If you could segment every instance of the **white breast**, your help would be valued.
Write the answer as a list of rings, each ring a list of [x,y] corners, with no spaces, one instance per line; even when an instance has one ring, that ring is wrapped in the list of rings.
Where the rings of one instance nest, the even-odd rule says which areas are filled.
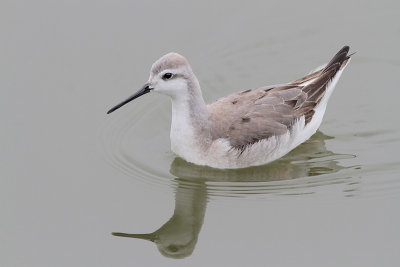
[[[199,146],[198,141],[199,137],[195,136],[195,130],[192,124],[193,122],[190,117],[190,111],[189,102],[187,101],[172,99],[172,116],[170,136],[171,142],[171,149],[174,153],[188,161],[197,164],[202,165],[206,165],[206,162],[204,160],[206,151]]]

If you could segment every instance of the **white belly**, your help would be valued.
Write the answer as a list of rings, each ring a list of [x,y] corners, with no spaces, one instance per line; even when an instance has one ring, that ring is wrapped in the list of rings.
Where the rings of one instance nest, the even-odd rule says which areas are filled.
[[[209,150],[205,158],[201,159],[197,164],[203,161],[203,165],[207,165],[216,168],[241,168],[266,164],[283,156],[302,143],[309,139],[318,129],[321,124],[325,107],[321,107],[315,114],[312,120],[304,127],[305,121],[304,116],[299,119],[286,134],[278,136],[274,136],[255,143],[242,152],[231,147],[228,140],[224,139],[215,140]]]

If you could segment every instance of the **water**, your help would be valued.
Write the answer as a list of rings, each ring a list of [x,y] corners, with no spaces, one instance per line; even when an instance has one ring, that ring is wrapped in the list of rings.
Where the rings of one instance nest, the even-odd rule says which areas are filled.
[[[399,96],[400,44],[399,3],[392,1],[374,3],[339,1],[328,3],[306,1],[294,3],[274,1],[259,3],[225,1],[211,2],[152,1],[147,3],[120,1],[3,1],[0,5],[1,50],[0,79],[2,112],[0,201],[2,216],[0,222],[0,266],[363,266],[399,266],[400,224],[400,176],[400,129],[397,108]],[[321,129],[311,139],[281,159],[268,165],[240,170],[223,171],[189,164],[173,155],[169,147],[170,104],[168,99],[156,94],[145,95],[109,116],[105,114],[109,108],[137,90],[147,79],[152,62],[167,52],[176,51],[186,56],[199,79],[207,102],[236,91],[290,81],[326,62],[346,43],[357,53],[341,78],[331,99]]]

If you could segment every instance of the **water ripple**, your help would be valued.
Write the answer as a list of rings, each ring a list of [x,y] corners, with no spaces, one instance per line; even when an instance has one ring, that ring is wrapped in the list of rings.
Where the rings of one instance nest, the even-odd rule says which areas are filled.
[[[127,175],[146,183],[159,186],[196,188],[201,184],[206,184],[209,196],[247,197],[251,196],[274,195],[286,196],[291,195],[307,195],[316,193],[319,187],[338,185],[342,185],[341,190],[347,194],[359,183],[355,174],[360,173],[360,166],[353,166],[341,163],[354,158],[355,155],[335,153],[326,148],[326,141],[333,138],[318,132],[309,140],[278,161],[262,166],[233,170],[223,170],[192,164],[172,154],[169,147],[169,117],[161,114],[169,114],[168,103],[162,101],[151,106],[145,103],[133,107],[134,111],[124,112],[116,116],[103,127],[101,139],[104,154],[109,163]]]

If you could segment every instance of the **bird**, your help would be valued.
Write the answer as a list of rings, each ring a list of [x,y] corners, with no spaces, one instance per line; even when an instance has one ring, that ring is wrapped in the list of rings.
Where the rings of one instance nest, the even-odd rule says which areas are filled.
[[[220,169],[237,169],[266,164],[280,158],[310,138],[318,129],[321,124],[329,99],[343,71],[350,61],[353,54],[349,54],[350,46],[343,46],[328,63],[319,67],[306,76],[288,83],[261,87],[246,90],[223,97],[209,105],[205,103],[199,82],[186,58],[178,53],[172,52],[161,57],[152,65],[149,78],[142,88],[124,101],[110,109],[107,114],[111,113],[133,100],[148,93],[153,92],[169,96],[172,104],[172,111],[170,135],[171,149],[175,154],[188,162]]]

